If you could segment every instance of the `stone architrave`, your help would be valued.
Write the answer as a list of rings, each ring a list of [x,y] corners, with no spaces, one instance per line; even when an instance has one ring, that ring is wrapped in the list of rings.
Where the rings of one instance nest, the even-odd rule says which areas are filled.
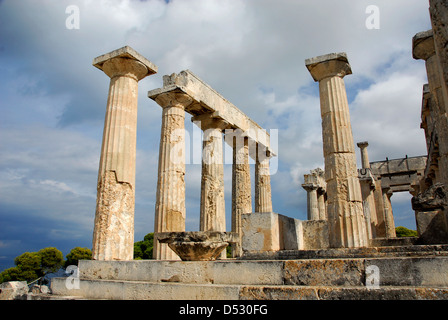
[[[186,210],[185,205],[185,122],[185,109],[193,100],[186,94],[174,91],[165,93],[158,95],[155,101],[163,108],[160,144],[159,151],[158,177],[155,212],[155,231],[153,255],[154,259],[161,260],[179,260],[178,256],[170,249],[166,243],[159,243],[157,240],[157,233],[166,232],[178,232],[185,231]]]
[[[330,247],[360,247],[368,245],[366,226],[362,205],[362,199],[353,141],[347,97],[343,77],[351,73],[351,68],[345,53],[333,53],[327,55],[306,59],[305,63],[314,80],[319,82],[321,113],[322,120],[323,150],[325,161],[325,174],[327,186],[327,211],[328,215]]]
[[[224,179],[223,154],[223,131],[228,127],[228,123],[222,119],[214,118],[209,114],[205,114],[192,118],[192,121],[199,126],[204,131],[203,140],[202,165],[201,194],[200,211],[200,231],[225,231],[226,227],[225,218]]]
[[[272,201],[271,189],[270,176],[270,169],[269,165],[270,153],[263,145],[257,144],[256,150],[257,149],[255,165],[255,212],[273,212]]]
[[[103,136],[98,178],[97,199],[93,239],[92,257],[96,260],[133,260],[134,230],[135,167],[136,151],[137,104],[138,96],[138,81],[157,72],[157,67],[130,47],[126,46],[94,59],[93,65],[101,70],[110,77],[110,82]]]

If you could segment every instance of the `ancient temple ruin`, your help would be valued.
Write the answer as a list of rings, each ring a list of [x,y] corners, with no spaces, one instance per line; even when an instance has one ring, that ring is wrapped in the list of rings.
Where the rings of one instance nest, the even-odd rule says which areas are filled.
[[[423,84],[422,123],[428,155],[370,162],[366,141],[354,143],[344,78],[352,73],[347,53],[334,53],[307,59],[304,65],[319,87],[322,127],[324,168],[318,168],[305,175],[303,187],[307,193],[307,220],[294,219],[276,212],[272,202],[269,166],[270,158],[276,156],[271,148],[269,134],[234,105],[189,70],[164,76],[162,87],[148,91],[148,97],[162,107],[162,111],[155,218],[154,260],[132,261],[134,212],[137,93],[138,81],[158,71],[157,67],[130,47],[124,47],[95,59],[93,64],[111,78],[98,179],[98,191],[93,242],[93,261],[80,261],[80,287],[68,288],[63,278],[53,281],[52,289],[55,294],[112,299],[444,299],[448,296],[448,212],[446,194],[448,182],[448,66],[447,40],[448,9],[445,1],[430,1],[432,29],[415,35],[412,42],[414,59],[424,59],[429,83]],[[200,231],[185,232],[185,184],[185,113],[192,114],[192,120],[203,132],[202,173],[200,207]],[[419,237],[397,239],[390,197],[396,192],[411,192]],[[224,200],[223,169],[223,142],[233,147],[232,186],[232,230],[226,230]],[[232,244],[232,258],[227,259],[221,250]],[[250,176],[249,156],[255,161],[255,177]],[[356,164],[356,151],[361,153],[361,167]],[[255,183],[255,195],[251,194],[251,179]]]

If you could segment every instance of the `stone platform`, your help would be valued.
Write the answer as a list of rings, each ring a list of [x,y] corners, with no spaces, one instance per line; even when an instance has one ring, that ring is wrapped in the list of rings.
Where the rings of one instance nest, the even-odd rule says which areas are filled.
[[[314,258],[308,251],[309,258],[301,258],[266,260],[173,261],[140,260],[130,261],[79,261],[79,276],[80,280],[78,289],[67,289],[66,278],[53,279],[51,288],[54,296],[76,296],[86,299],[103,299],[136,300],[140,299],[163,300],[324,300],[342,299],[401,300],[444,300],[448,299],[448,246],[408,246],[407,251],[403,248],[401,257],[397,252],[391,254],[390,248],[364,248],[370,250],[368,257],[360,257],[362,249],[358,249],[358,257],[337,257],[335,249],[331,253],[334,257],[322,257],[323,253],[316,250]],[[373,287],[371,284],[372,270],[377,270],[378,282]]]

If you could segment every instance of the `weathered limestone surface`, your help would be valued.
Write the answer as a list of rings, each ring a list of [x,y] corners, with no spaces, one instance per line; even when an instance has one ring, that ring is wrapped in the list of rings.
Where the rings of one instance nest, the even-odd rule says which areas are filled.
[[[221,252],[230,244],[238,241],[236,234],[217,231],[200,231],[198,232],[172,232],[158,233],[158,241],[161,243],[167,243],[170,248],[184,261],[212,261],[221,256]]]
[[[307,220],[327,220],[326,198],[326,184],[323,170],[319,168],[316,169],[312,170],[311,169],[310,174],[304,174],[304,182],[302,186],[307,192]]]
[[[284,250],[304,250],[322,248],[328,248],[328,231],[327,222],[323,220],[307,221],[303,221],[295,219],[275,213],[256,213],[242,214],[242,248],[244,253],[251,252],[260,252]]]
[[[361,156],[362,168],[358,172],[358,176],[360,183],[363,202],[363,210],[366,223],[367,235],[368,239],[377,238],[376,228],[378,219],[374,196],[375,184],[375,178],[371,171],[367,148],[368,146],[368,141],[358,142],[357,145],[361,151]]]
[[[357,145],[360,148],[361,152],[361,156],[362,168],[365,169],[370,168],[370,164],[368,154],[367,148],[368,146],[368,142],[366,141],[362,141],[364,142],[358,142]]]
[[[360,258],[340,258],[336,256],[330,259],[317,258],[286,260],[270,260],[196,261],[192,262],[146,260],[136,261],[79,261],[80,289],[68,289],[65,282],[67,278],[55,278],[52,282],[52,290],[54,294],[84,297],[92,299],[167,299],[172,300],[209,299],[269,299],[273,300],[292,299],[319,299],[323,300],[342,299],[419,299],[448,299],[448,277],[446,271],[448,264],[447,251],[438,246],[410,246],[416,250],[427,250],[431,256],[418,256],[424,252],[414,251],[411,256]],[[379,272],[378,287],[372,288],[367,286],[372,267]],[[320,253],[342,249],[315,250],[313,254]],[[443,250],[444,256],[436,255],[437,247]],[[357,251],[366,251],[367,248],[358,248]],[[346,248],[342,250],[356,250]],[[371,250],[382,248],[368,248]]]
[[[162,88],[155,89],[148,92],[148,97],[154,99],[159,95],[165,92],[175,91],[184,93],[188,95],[193,99],[193,103],[186,107],[185,111],[194,116],[200,115],[206,113],[212,113],[214,117],[223,119],[230,124],[231,128],[236,129],[241,129],[253,141],[266,147],[269,152],[273,153],[270,147],[270,135],[234,105],[227,100],[221,95],[189,70],[185,70],[177,74],[173,74],[169,76],[164,76],[164,83]]]
[[[222,120],[212,118],[208,113],[201,116],[192,118],[193,122],[199,125],[204,132],[203,144],[202,165],[201,195],[200,214],[200,231],[225,231],[226,226],[225,219],[224,179],[223,156],[223,131],[229,124]]]
[[[318,186],[313,184],[305,184],[301,186],[307,191],[307,219],[310,220],[319,220],[319,210],[318,197],[317,192]]]
[[[192,99],[183,93],[171,92],[158,95],[156,102],[163,108],[160,145],[159,154],[158,177],[155,212],[155,224],[154,259],[160,259],[175,260],[179,257],[165,244],[161,244],[157,242],[157,233],[164,232],[185,231],[185,220],[186,216],[185,201],[185,132],[184,127],[185,111],[185,107],[192,103]]]
[[[154,65],[131,48],[127,46],[94,59],[93,64],[111,78],[106,113],[98,178],[97,197],[92,253],[94,259],[103,260],[128,260],[133,259],[134,226],[135,167],[138,85],[138,81],[149,75],[156,73],[157,69]]]
[[[325,161],[325,174],[327,186],[327,205],[331,247],[358,247],[368,245],[366,225],[362,205],[362,198],[357,169],[353,138],[351,128],[349,110],[343,77],[352,72],[345,53],[334,53],[314,58],[307,59],[305,63],[314,80],[319,82],[323,143],[323,150]]]
[[[250,169],[247,154],[256,159],[255,209],[262,211],[272,211],[272,205],[269,169],[269,158],[275,155],[270,148],[270,141],[269,134],[237,108],[191,72],[187,70],[179,73],[164,77],[163,87],[148,92],[148,97],[154,100],[163,107],[172,102],[163,102],[169,97],[176,95],[182,96],[187,103],[180,102],[182,113],[187,112],[193,116],[192,121],[198,125],[204,132],[202,177],[201,192],[201,217],[200,230],[225,231],[225,224],[224,189],[223,185],[222,136],[223,130],[228,135],[238,137],[237,141],[243,141],[242,145],[233,146],[233,138],[225,140],[234,147],[233,185],[232,214],[232,230],[239,234],[241,213],[251,212],[250,175]],[[165,171],[164,167],[176,168],[176,165],[167,165],[164,159],[172,147],[163,147],[161,142],[159,169],[159,183],[163,188],[158,187],[158,201],[168,207],[174,207],[173,212],[185,212],[184,204],[179,207],[178,203],[184,203],[185,195],[183,177],[185,170],[185,166],[177,167],[175,174],[183,179],[176,186],[184,192],[176,197],[164,196],[167,191],[163,189],[169,178],[161,178],[160,175]],[[176,223],[178,230],[169,230],[161,225],[172,218],[164,218],[170,214],[157,214],[161,209],[156,209],[156,238],[157,232],[176,231],[182,231],[186,214],[182,213],[181,223]],[[155,248],[155,259],[166,259],[166,254],[159,255],[160,248]],[[233,255],[238,256],[241,252],[237,242]],[[255,146],[254,150],[249,152],[249,145]],[[177,125],[174,129],[178,130],[184,126]],[[162,136],[167,129],[162,128]]]
[[[241,236],[242,232],[241,225],[241,214],[253,212],[252,211],[251,183],[250,179],[249,148],[248,139],[241,130],[234,130],[231,134],[226,134],[225,139],[226,141],[233,149],[232,178],[232,232],[238,233],[240,238],[239,242],[232,245],[232,253],[233,257],[238,257],[242,255],[241,242]]]
[[[16,300],[23,299],[25,298],[28,292],[28,286],[26,282],[27,281],[12,281],[8,282],[5,282],[1,284],[0,285],[0,300]]]
[[[446,243],[448,239],[448,215],[446,211],[447,205],[446,190],[443,184],[439,183],[436,183],[422,193],[412,198],[412,206],[416,213],[416,225],[420,243],[429,244],[439,244]]]
[[[448,167],[448,135],[447,102],[448,102],[444,94],[445,85],[443,81],[443,71],[436,51],[433,30],[428,30],[428,31],[417,33],[413,38],[413,55],[414,59],[421,59],[425,61],[427,73],[429,91],[435,107],[433,111],[432,117],[434,121],[432,130],[438,133],[432,139],[437,139],[438,149],[438,161],[441,167]],[[447,185],[448,183],[448,174],[445,169],[437,172],[440,177],[434,177]]]
[[[382,191],[383,198],[384,212],[385,220],[386,238],[391,238],[396,237],[395,225],[393,215],[393,210],[391,200],[392,193],[389,188],[383,188]]]
[[[435,49],[439,61],[441,73],[442,89],[445,101],[448,102],[448,31],[446,26],[448,25],[448,3],[444,0],[430,0],[430,8],[429,8],[431,19],[433,32],[434,32]],[[448,105],[445,104],[445,112],[448,112]]]

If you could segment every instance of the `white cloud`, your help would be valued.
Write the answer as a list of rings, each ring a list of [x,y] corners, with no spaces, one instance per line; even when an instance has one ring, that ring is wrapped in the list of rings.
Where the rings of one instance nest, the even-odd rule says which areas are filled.
[[[0,108],[2,115],[0,122],[0,204],[27,206],[28,213],[79,223],[87,230],[91,230],[95,205],[97,172],[109,78],[91,65],[93,58],[125,45],[130,45],[158,66],[160,72],[139,82],[139,101],[136,209],[136,232],[145,235],[153,224],[161,108],[145,96],[147,91],[162,86],[162,75],[190,69],[263,127],[279,130],[278,153],[279,171],[272,178],[274,207],[284,214],[293,216],[306,210],[306,194],[300,186],[304,174],[323,164],[318,88],[303,64],[306,58],[337,51],[346,51],[354,73],[346,78],[355,141],[368,140],[371,160],[408,155],[418,155],[425,151],[423,132],[419,129],[422,85],[426,82],[423,62],[412,60],[411,41],[413,34],[431,28],[426,2],[415,0],[374,1],[380,10],[380,30],[365,29],[365,8],[372,3],[367,0],[316,1],[266,0],[175,0],[123,1],[119,0],[19,1],[5,0],[0,3],[0,76],[2,80]],[[200,165],[188,165],[187,170],[187,217],[189,226],[197,226],[200,189]],[[67,5],[77,5],[80,9],[80,30],[65,29]],[[230,176],[226,174],[226,195],[229,199]],[[54,235],[61,235],[57,226]]]

